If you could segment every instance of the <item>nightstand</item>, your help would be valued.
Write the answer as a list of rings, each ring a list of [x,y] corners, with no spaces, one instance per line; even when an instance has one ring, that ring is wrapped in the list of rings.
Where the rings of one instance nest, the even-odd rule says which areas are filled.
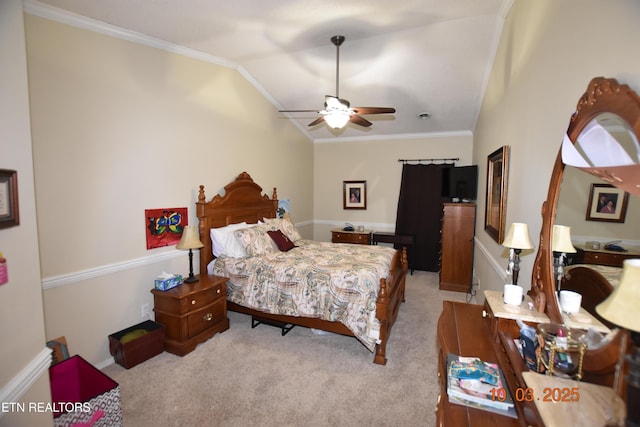
[[[335,229],[331,231],[332,235],[332,243],[346,243],[359,244],[370,245],[371,243],[372,230],[354,231],[345,231],[341,229]]]
[[[227,278],[215,276],[200,276],[200,281],[189,284],[186,283],[166,291],[153,289],[155,321],[165,326],[165,351],[182,356],[194,350],[197,344],[204,342],[218,332],[223,332],[229,328],[229,320],[227,316],[226,289]]]

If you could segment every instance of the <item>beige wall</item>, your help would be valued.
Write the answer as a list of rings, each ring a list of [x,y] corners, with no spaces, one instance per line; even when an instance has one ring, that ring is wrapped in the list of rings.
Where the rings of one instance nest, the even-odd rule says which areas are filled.
[[[311,238],[313,161],[312,144],[235,69],[26,14],[26,31],[36,192],[47,338],[65,335],[72,351],[99,365],[110,360],[107,335],[141,321],[141,304],[152,303],[153,278],[163,271],[188,274],[188,255],[171,247],[146,250],[144,209],[189,207],[189,224],[197,224],[194,207],[199,184],[204,184],[208,200],[244,170],[270,195],[276,186],[280,197],[291,199],[293,219],[307,225],[299,228]]]
[[[2,0],[0,4],[0,56],[2,60],[2,72],[0,76],[0,154],[0,169],[17,170],[20,225],[0,230],[0,249],[7,261],[9,282],[0,286],[0,385],[0,402],[47,402],[51,400],[48,379],[49,353],[45,346],[45,340],[38,247],[29,112],[22,2],[18,0]],[[52,424],[52,413],[36,413],[26,414],[18,412],[0,413],[0,426],[27,426]]]
[[[634,0],[621,0],[613,2],[598,0],[516,0],[508,16],[474,136],[474,162],[480,165],[480,187],[484,189],[486,172],[485,164],[487,155],[502,145],[511,145],[511,164],[507,204],[507,226],[515,221],[528,223],[537,249],[541,224],[540,208],[547,192],[550,174],[571,114],[590,80],[597,76],[613,77],[629,85],[636,91],[640,91],[640,57],[635,54],[640,36],[640,3]],[[477,219],[477,238],[475,264],[481,288],[500,289],[505,281],[501,271],[506,265],[505,251],[483,231],[484,214]],[[529,289],[534,255],[523,256],[520,284]],[[484,212],[484,200],[479,200],[478,212]]]
[[[323,142],[314,144],[314,236],[315,240],[328,241],[332,238],[330,230],[347,222],[376,230],[393,230],[395,226],[397,205],[403,165],[397,159],[444,158],[461,158],[456,164],[462,166],[472,164],[472,137],[470,133],[462,133],[455,134],[416,138],[392,139],[373,141],[338,139],[334,142]],[[367,180],[367,210],[343,210],[343,180]]]

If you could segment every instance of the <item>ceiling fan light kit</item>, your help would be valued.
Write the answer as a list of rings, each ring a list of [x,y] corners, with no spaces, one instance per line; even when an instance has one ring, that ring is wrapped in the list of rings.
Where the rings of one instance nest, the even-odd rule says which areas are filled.
[[[324,122],[334,129],[341,129],[349,122],[365,127],[369,127],[373,124],[366,119],[360,116],[360,114],[391,114],[395,113],[395,108],[389,107],[355,107],[351,108],[349,101],[339,98],[339,47],[345,41],[345,37],[340,35],[331,36],[331,41],[336,47],[336,96],[325,95],[324,110],[280,110],[280,112],[318,112],[321,116],[309,124],[310,127],[315,126]]]

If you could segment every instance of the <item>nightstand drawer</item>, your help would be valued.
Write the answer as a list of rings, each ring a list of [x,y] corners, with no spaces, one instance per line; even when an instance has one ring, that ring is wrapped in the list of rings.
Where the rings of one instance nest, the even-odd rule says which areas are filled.
[[[183,314],[194,311],[206,306],[219,299],[226,296],[226,292],[225,283],[219,283],[211,288],[199,293],[191,295],[187,298],[181,299],[180,304],[179,314]]]
[[[188,331],[187,335],[189,338],[193,337],[217,324],[222,321],[225,316],[225,305],[223,300],[220,300],[188,315],[187,320]]]

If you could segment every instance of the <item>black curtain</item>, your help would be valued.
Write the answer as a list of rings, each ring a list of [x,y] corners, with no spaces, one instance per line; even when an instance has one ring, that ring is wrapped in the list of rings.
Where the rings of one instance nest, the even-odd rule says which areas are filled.
[[[452,166],[440,164],[419,164],[415,165],[403,164],[402,178],[397,210],[396,227],[395,234],[405,234],[414,235],[414,244],[408,254],[410,265],[417,270],[438,272],[440,268],[440,240],[442,209],[442,186],[443,168]]]

